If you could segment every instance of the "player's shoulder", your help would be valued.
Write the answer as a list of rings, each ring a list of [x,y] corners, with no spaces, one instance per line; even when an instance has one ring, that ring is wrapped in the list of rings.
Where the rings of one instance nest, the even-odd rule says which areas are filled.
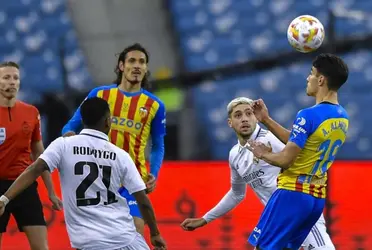
[[[159,106],[163,107],[165,106],[163,102],[154,94],[146,90],[143,90],[143,92],[141,92],[149,98],[153,100],[153,101],[158,103],[159,105]]]
[[[16,105],[20,106],[18,107],[22,109],[22,110],[35,112],[39,112],[37,108],[34,105],[26,103],[22,101],[18,101],[17,100]]]
[[[326,120],[331,119],[341,119],[339,118],[349,119],[349,117],[346,110],[340,105],[327,102],[323,102],[313,106],[300,110],[297,115],[297,119],[299,120],[300,124],[308,122],[311,122],[315,127],[320,124]]]
[[[266,140],[270,134],[271,133],[267,130],[262,128],[260,128],[256,137],[256,140],[260,141],[262,140]]]
[[[239,146],[239,142],[236,144],[230,149],[229,154],[229,161],[230,163],[234,161],[234,159],[239,153],[240,148]]]
[[[63,136],[59,137],[53,140],[49,146],[48,145],[49,150],[50,148],[54,149],[59,148],[64,148],[67,143],[71,140],[74,136],[68,137],[61,137]]]
[[[274,138],[275,140],[275,136],[269,131],[265,129],[263,129],[261,128],[256,138],[256,141],[263,142],[261,143],[266,143],[270,141],[271,142]]]
[[[131,158],[129,154],[129,153],[124,150],[120,148],[114,144],[110,142],[107,142],[107,146],[111,152],[112,151],[115,152],[119,159],[122,160],[126,161]]]
[[[90,97],[95,96],[96,96],[99,91],[110,90],[115,88],[119,88],[118,87],[116,84],[113,84],[109,85],[105,85],[99,86],[91,90],[89,94]]]

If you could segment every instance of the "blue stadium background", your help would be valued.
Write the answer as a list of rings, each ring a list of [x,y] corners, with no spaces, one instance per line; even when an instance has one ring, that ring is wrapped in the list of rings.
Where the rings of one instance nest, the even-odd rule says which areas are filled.
[[[266,58],[293,51],[289,46],[285,35],[288,24],[294,17],[303,14],[310,14],[318,17],[327,28],[330,8],[338,10],[344,8],[362,10],[372,9],[372,1],[324,1],[320,0],[304,1],[263,1],[226,0],[212,1],[190,0],[170,0],[168,4],[174,31],[182,58],[182,64],[184,72],[195,72],[214,69],[251,60]],[[0,11],[0,31],[2,35],[0,42],[0,61],[14,60],[22,65],[22,81],[21,98],[29,102],[40,103],[44,93],[61,94],[67,91],[84,93],[94,86],[82,51],[64,1],[19,0],[3,1]],[[289,127],[298,109],[312,105],[313,101],[304,95],[306,78],[311,66],[311,60],[297,60],[290,64],[216,80],[202,81],[199,85],[186,89],[191,96],[190,101],[197,117],[200,130],[206,135],[211,159],[225,159],[226,153],[235,141],[234,134],[226,125],[225,107],[229,100],[237,96],[259,97],[265,100],[274,118]],[[349,136],[345,145],[341,150],[339,158],[346,159],[364,159],[372,157],[372,133],[369,129],[372,117],[366,109],[370,102],[370,95],[372,88],[372,55],[370,49],[356,48],[348,52],[341,54],[350,66],[351,73],[348,82],[342,89],[340,99],[350,114],[351,120]],[[372,18],[362,19],[338,18],[335,23],[335,37],[340,39],[371,34],[372,28]]]
[[[18,98],[37,105],[42,115],[43,138],[46,145],[58,136],[63,125],[91,88],[112,82],[116,57],[114,53],[134,42],[144,43],[156,61],[151,66],[153,71],[163,72],[164,67],[170,69],[165,78],[154,73],[153,90],[166,92],[171,98],[178,91],[176,96],[182,96],[180,107],[167,113],[166,159],[177,160],[226,160],[230,148],[237,142],[233,132],[226,124],[226,106],[231,99],[238,96],[264,99],[273,117],[289,129],[298,109],[313,105],[314,101],[305,95],[306,79],[311,69],[311,60],[318,52],[304,55],[294,51],[287,42],[286,31],[291,20],[302,14],[314,15],[324,24],[326,32],[326,40],[320,51],[333,52],[343,57],[350,67],[349,80],[340,92],[340,102],[348,111],[350,118],[348,138],[338,155],[338,160],[372,160],[372,114],[370,108],[372,88],[372,1],[358,0],[168,0],[2,0],[0,6],[0,61],[15,61],[21,65],[21,91]],[[100,17],[97,13],[75,8],[84,1],[84,8],[100,3],[102,8],[111,8],[107,15],[117,15],[122,18],[112,21],[111,26],[119,22],[110,37],[106,29],[87,38],[79,22],[85,18],[88,25],[84,28],[92,30],[88,22],[94,20],[98,23],[90,25],[100,27]],[[99,50],[113,59],[92,60],[92,56]],[[334,207],[335,214],[340,213],[342,218],[344,210],[352,211],[347,207],[337,208],[335,204],[328,204],[329,211]],[[164,21],[165,34],[152,26]],[[159,49],[172,43],[173,52]],[[167,44],[160,38],[168,36],[173,41]],[[108,69],[104,75],[98,70],[102,65]],[[128,16],[133,12],[137,16],[134,22]],[[107,46],[96,46],[100,40],[105,41]],[[120,26],[131,26],[126,30]],[[355,242],[361,239],[353,236]],[[139,33],[140,28],[146,33]],[[338,218],[333,220],[337,225]],[[117,43],[116,47],[109,43]],[[327,219],[333,217],[326,214]]]

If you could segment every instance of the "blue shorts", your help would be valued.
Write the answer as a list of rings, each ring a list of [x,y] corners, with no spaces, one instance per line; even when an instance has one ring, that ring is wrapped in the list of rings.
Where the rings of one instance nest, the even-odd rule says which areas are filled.
[[[130,211],[130,215],[133,217],[137,217],[142,219],[142,216],[140,212],[139,208],[137,204],[137,202],[133,195],[129,194],[128,190],[123,187],[119,189],[119,192],[123,198],[124,197],[127,201],[127,205],[128,204]]]
[[[261,250],[282,250],[283,248],[287,248],[296,250],[299,249],[313,227],[322,214],[325,204],[325,199],[317,198],[311,195],[299,192],[281,189],[277,189],[270,198],[264,210],[256,227],[255,227],[248,240],[253,246],[257,246]]]

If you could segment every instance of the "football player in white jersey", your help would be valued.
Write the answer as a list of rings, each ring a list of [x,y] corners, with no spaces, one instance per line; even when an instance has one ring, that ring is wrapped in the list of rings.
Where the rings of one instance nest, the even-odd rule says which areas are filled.
[[[187,231],[191,231],[203,226],[212,221],[224,215],[228,212],[236,207],[245,197],[247,185],[251,187],[265,206],[277,187],[277,179],[280,169],[254,157],[253,153],[248,150],[246,146],[248,140],[255,140],[270,146],[274,152],[279,152],[284,148],[284,144],[270,132],[261,128],[257,123],[257,120],[250,105],[253,101],[250,98],[240,97],[231,101],[227,106],[228,118],[228,125],[234,129],[239,141],[231,150],[229,156],[229,162],[231,173],[231,188],[218,204],[208,212],[201,218],[189,218],[182,222],[181,227]],[[322,215],[306,239],[303,245],[305,250],[334,250],[335,248],[329,236],[326,231],[325,221]]]
[[[141,235],[137,232],[126,201],[118,192],[122,183],[126,188],[135,197],[143,217],[149,227],[151,236],[151,242],[156,249],[167,249],[159,231],[152,206],[145,192],[146,187],[128,153],[109,142],[107,135],[110,129],[111,121],[109,106],[107,102],[100,98],[92,98],[86,100],[81,106],[81,112],[84,128],[79,135],[71,137],[61,137],[52,142],[40,157],[20,175],[4,195],[0,197],[0,216],[4,211],[5,205],[30,185],[46,170],[51,171],[58,169],[60,177],[67,229],[71,244],[73,248],[84,250],[100,250],[104,249],[119,250],[146,250],[150,249]]]

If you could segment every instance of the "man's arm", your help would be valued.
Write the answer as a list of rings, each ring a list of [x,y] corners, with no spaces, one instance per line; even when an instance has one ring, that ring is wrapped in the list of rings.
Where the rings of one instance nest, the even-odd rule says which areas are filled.
[[[281,126],[281,125],[272,119],[269,115],[268,109],[267,108],[263,100],[259,99],[260,100],[257,100],[252,103],[252,107],[255,115],[258,120],[259,121],[265,125],[279,140],[285,144],[287,143],[290,136],[290,131]]]
[[[44,171],[49,170],[47,163],[43,160],[39,158],[35,161],[35,162],[26,169],[13,183],[10,187],[5,193],[4,196],[10,200],[14,199],[14,198],[32,184]]]
[[[164,156],[165,149],[164,144],[164,137],[166,133],[166,113],[164,104],[160,102],[159,105],[160,105],[158,110],[152,122],[151,126],[151,130],[152,146],[151,150],[150,169],[150,173],[157,179]]]
[[[284,148],[283,150],[278,153],[269,152],[262,155],[261,159],[272,165],[279,167],[283,169],[288,169],[293,163],[302,149],[294,143],[292,142],[288,142]]]
[[[50,171],[45,171],[41,173],[41,176],[43,180],[45,186],[48,192],[49,197],[55,196],[55,191]],[[44,148],[43,143],[40,139],[39,141],[36,141],[32,142],[31,147],[32,154],[32,158],[34,161],[44,152]]]
[[[244,183],[236,183],[238,184],[231,183],[231,188],[215,207],[208,211],[202,218],[206,221],[204,222],[208,223],[224,215],[233,209],[245,198],[246,192],[246,184]]]
[[[129,193],[135,197],[138,206],[143,217],[145,221],[148,225],[150,230],[151,236],[155,236],[159,235],[159,230],[157,226],[155,215],[151,203],[146,194],[146,186],[139,173],[133,161],[127,153],[123,151],[117,151],[120,152],[120,156],[118,164],[122,169],[120,178],[123,185],[129,192]]]
[[[137,202],[137,204],[144,219],[150,230],[150,235],[152,236],[156,236],[160,234],[160,232],[157,225],[156,220],[155,214],[151,203],[149,199],[144,190],[141,191],[133,193],[133,195],[135,198]]]
[[[282,142],[285,144],[288,142],[290,135],[291,132],[282,126],[270,117],[267,117],[266,119],[261,122],[267,127],[267,129],[270,131]]]
[[[265,152],[260,158],[272,165],[274,165],[284,169],[288,169],[293,163],[304,147],[307,141],[308,137],[312,134],[314,129],[312,119],[313,114],[311,110],[306,109],[299,111],[294,122],[288,141],[283,150],[277,153],[269,152]]]
[[[164,135],[159,135],[153,134],[152,137],[151,157],[150,160],[150,173],[157,179],[164,157],[165,150],[164,139]]]

